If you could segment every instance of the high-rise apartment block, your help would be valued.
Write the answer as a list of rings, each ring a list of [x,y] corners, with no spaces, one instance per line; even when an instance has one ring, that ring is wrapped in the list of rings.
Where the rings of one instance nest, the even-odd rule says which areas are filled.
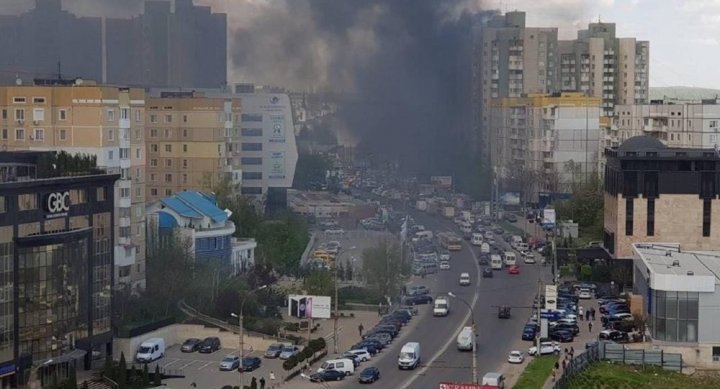
[[[73,154],[82,153],[96,155],[98,167],[121,175],[115,186],[115,213],[117,222],[114,226],[115,283],[133,290],[143,289],[145,284],[145,177],[144,125],[145,121],[145,91],[138,88],[121,88],[94,84],[88,81],[37,80],[35,85],[0,86],[0,148],[7,150],[33,150],[64,151]]]
[[[147,100],[145,136],[147,153],[147,201],[154,201],[184,190],[212,191],[223,180],[228,179],[235,187],[239,187],[242,179],[240,137],[241,99],[237,97],[212,97],[200,92],[159,92]]]
[[[590,175],[596,175],[598,166],[599,123],[600,117],[599,98],[589,97],[579,93],[564,93],[556,95],[530,95],[526,97],[515,97],[492,100],[495,104],[491,110],[491,126],[493,130],[491,147],[492,165],[496,170],[497,176],[505,183],[517,182],[521,187],[509,189],[532,193],[540,191],[559,192],[567,192],[573,184],[587,180]]]
[[[0,82],[10,83],[17,77],[58,77],[59,72],[70,78],[82,78],[100,80],[104,83],[165,87],[222,87],[226,84],[227,70],[227,18],[225,14],[213,13],[210,7],[193,5],[193,0],[175,0],[172,7],[169,0],[146,1],[144,13],[128,19],[89,17],[78,17],[62,9],[62,0],[36,0],[35,8],[18,16],[0,15]]]

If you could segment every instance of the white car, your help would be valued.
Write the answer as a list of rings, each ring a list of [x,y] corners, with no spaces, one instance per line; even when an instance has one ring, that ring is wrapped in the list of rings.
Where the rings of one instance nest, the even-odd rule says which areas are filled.
[[[524,263],[529,264],[535,264],[536,262],[535,257],[534,259],[534,254],[530,252],[528,252],[523,255]]]
[[[560,352],[560,345],[556,342],[546,341],[540,343],[540,355],[559,354]],[[537,346],[533,346],[528,349],[528,355],[537,356],[538,352]]]
[[[460,274],[459,283],[460,286],[469,286],[471,283],[470,277],[469,273],[465,272]]]
[[[356,355],[358,360],[361,362],[370,361],[371,357],[370,353],[365,349],[358,349],[354,350],[349,350],[347,353]]]
[[[442,251],[440,255],[440,260],[443,261],[448,261],[451,259],[451,255],[450,252],[446,251]]]
[[[524,357],[523,353],[517,350],[514,350],[509,353],[508,358],[508,362],[511,363],[515,364],[519,364],[523,363],[524,359]]]
[[[590,299],[592,298],[592,294],[590,290],[591,289],[580,289],[578,296],[579,299]]]
[[[441,263],[440,261],[439,268],[442,270],[450,270],[450,262],[446,261],[442,261]]]

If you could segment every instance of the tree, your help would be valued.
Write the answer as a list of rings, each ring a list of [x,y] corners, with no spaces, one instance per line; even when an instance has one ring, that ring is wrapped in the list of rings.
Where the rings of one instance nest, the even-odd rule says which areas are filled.
[[[146,386],[150,384],[150,380],[149,375],[148,366],[147,364],[143,364],[142,377],[142,382],[144,386]]]
[[[409,273],[409,266],[401,261],[399,245],[396,241],[391,242],[383,239],[377,247],[365,249],[362,254],[363,262],[363,274],[369,285],[373,286],[376,290],[385,296],[394,297],[398,295],[401,288],[402,282]]]
[[[192,281],[195,268],[195,262],[192,250],[192,243],[176,234],[167,235],[157,234],[148,243],[147,272],[147,281],[146,296],[152,296],[153,300],[160,302],[164,305],[163,315],[167,316],[177,303],[184,295]]]
[[[127,367],[126,360],[124,354],[125,353],[121,353],[118,369],[117,381],[119,389],[125,389],[125,388],[127,384]]]
[[[334,276],[333,271],[325,269],[315,269],[310,271],[304,280],[303,285],[304,291],[305,289],[309,295],[330,296],[334,293]]]
[[[576,186],[573,190],[572,197],[568,200],[556,202],[552,205],[556,210],[558,221],[573,220],[579,224],[581,235],[598,239],[602,238],[604,210],[604,204],[602,184],[599,179],[593,179]]]
[[[153,384],[156,386],[160,386],[162,383],[162,379],[160,371],[159,365],[156,365],[153,380]]]

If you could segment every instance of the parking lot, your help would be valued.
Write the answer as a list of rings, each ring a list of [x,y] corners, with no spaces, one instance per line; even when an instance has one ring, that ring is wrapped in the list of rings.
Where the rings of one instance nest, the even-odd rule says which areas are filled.
[[[153,372],[157,364],[169,374],[182,373],[186,377],[164,380],[167,386],[173,388],[191,388],[193,383],[199,388],[208,389],[219,389],[226,385],[240,386],[240,374],[237,370],[231,371],[219,371],[219,362],[227,355],[239,355],[239,349],[224,348],[209,354],[195,352],[191,353],[184,353],[180,351],[180,345],[167,348],[165,357],[149,365],[149,370]],[[261,358],[262,362],[261,367],[251,372],[245,373],[245,385],[249,385],[253,376],[259,381],[261,377],[265,377],[267,387],[272,387],[269,376],[271,371],[276,375],[276,384],[280,381],[284,373],[282,366],[282,360],[262,358],[265,350],[249,350],[245,349],[245,356],[256,356]]]

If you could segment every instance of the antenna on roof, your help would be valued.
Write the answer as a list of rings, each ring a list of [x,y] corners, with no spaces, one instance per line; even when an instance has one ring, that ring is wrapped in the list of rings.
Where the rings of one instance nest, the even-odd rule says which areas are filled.
[[[61,63],[61,61],[58,61],[57,64],[57,78],[58,80],[62,80]]]

